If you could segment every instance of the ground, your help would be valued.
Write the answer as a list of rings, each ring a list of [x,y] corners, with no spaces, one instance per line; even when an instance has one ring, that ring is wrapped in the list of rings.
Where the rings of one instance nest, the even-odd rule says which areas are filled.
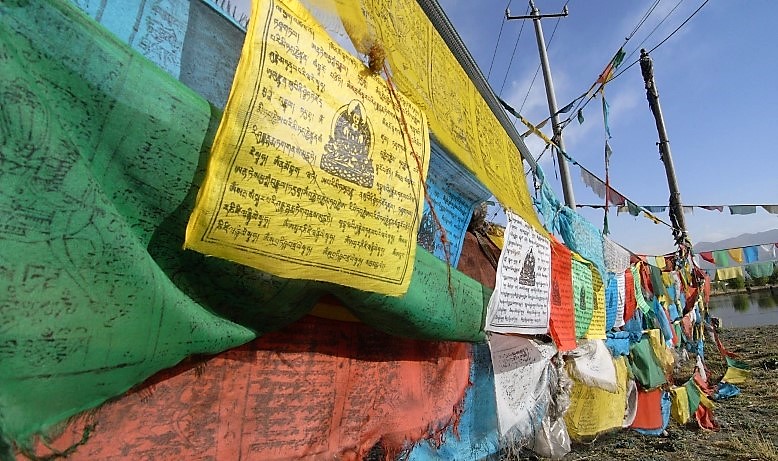
[[[624,430],[600,436],[590,444],[576,444],[564,460],[620,460],[652,461],[657,460],[757,460],[778,461],[778,382],[778,325],[750,328],[724,329],[719,334],[726,348],[738,355],[752,367],[752,376],[748,382],[739,386],[742,392],[739,396],[716,403],[714,414],[722,429],[716,432],[699,429],[695,422],[683,427],[672,421],[666,437],[643,436],[633,431]],[[718,382],[726,368],[713,343],[709,340],[706,344],[706,363],[712,374],[712,382]]]

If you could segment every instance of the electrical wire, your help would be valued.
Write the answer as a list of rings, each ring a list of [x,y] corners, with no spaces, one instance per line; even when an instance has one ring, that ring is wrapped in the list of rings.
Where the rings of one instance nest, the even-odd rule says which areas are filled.
[[[525,21],[522,22],[519,33],[515,42],[514,46],[509,63],[508,67],[505,74],[501,87],[498,93],[498,96],[501,96],[511,68],[522,33],[525,25]],[[529,5],[525,12],[525,16],[529,11]]]
[[[489,68],[487,75],[487,82],[490,76],[493,66],[499,45],[503,28],[505,23],[507,20],[507,15],[503,17],[498,34],[497,40]],[[506,12],[509,8],[512,0],[509,0],[506,8]]]

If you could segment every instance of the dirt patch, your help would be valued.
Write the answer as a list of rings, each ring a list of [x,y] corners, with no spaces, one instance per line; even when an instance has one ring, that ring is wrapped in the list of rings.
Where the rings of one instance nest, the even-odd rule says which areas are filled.
[[[700,429],[694,422],[682,427],[672,420],[665,436],[654,437],[641,435],[634,431],[623,430],[602,435],[589,444],[574,444],[572,451],[562,459],[567,460],[635,460],[639,461],[668,460],[759,460],[778,461],[778,372],[778,325],[747,328],[725,329],[719,333],[725,347],[738,355],[752,367],[752,377],[747,383],[740,385],[741,394],[730,399],[717,402],[713,413],[722,428],[716,432]],[[718,382],[726,370],[726,365],[711,341],[705,341],[706,364],[712,373],[711,382]],[[678,376],[678,382],[684,382],[688,376]]]

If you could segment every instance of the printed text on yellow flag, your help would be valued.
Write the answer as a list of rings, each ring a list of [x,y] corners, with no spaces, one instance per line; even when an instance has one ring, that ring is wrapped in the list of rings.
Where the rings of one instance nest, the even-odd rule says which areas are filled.
[[[415,255],[416,237],[423,200],[422,180],[426,175],[429,156],[429,136],[425,114],[401,95],[392,96],[386,82],[337,45],[296,0],[254,0],[252,17],[230,97],[213,146],[205,181],[187,229],[185,246],[200,252],[238,262],[282,277],[321,280],[397,296],[407,291]]]

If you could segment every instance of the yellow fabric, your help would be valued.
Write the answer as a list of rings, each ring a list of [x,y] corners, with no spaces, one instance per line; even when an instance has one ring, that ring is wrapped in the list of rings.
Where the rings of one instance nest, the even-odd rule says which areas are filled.
[[[691,417],[687,390],[685,386],[670,388],[671,406],[671,415],[675,421],[682,425],[688,423]]]
[[[664,256],[655,256],[655,260],[656,266],[660,268],[662,270],[664,270],[666,265],[666,261]]]
[[[617,379],[617,391],[612,393],[597,387],[590,387],[573,378],[573,385],[571,393],[571,404],[564,417],[570,437],[575,440],[589,438],[607,430],[621,428],[625,413],[627,402],[627,368],[624,355],[614,359]]]
[[[671,351],[662,340],[661,335],[661,331],[658,329],[651,329],[646,332],[649,338],[649,343],[652,348],[660,366],[666,375],[667,374],[671,373],[674,362],[674,357]]]
[[[406,293],[413,269],[417,234],[424,194],[422,186],[429,162],[429,136],[425,114],[402,95],[393,96],[385,80],[369,72],[365,65],[341,48],[296,0],[256,0],[230,97],[213,146],[207,175],[188,226],[185,247],[233,261],[284,277],[320,280],[391,295]]]
[[[734,248],[732,249],[728,249],[727,251],[730,257],[735,261],[742,264],[743,262],[743,253],[742,248]]]
[[[738,267],[720,268],[716,269],[716,276],[717,280],[727,280],[734,279],[739,277],[744,278],[744,272],[742,266],[736,266]]]
[[[500,226],[494,225],[488,227],[487,234],[489,240],[502,250],[504,246],[504,233],[505,229]]]
[[[606,319],[605,296],[605,288],[602,279],[598,270],[589,264],[592,274],[594,302],[594,308],[591,321],[588,329],[584,336],[587,339],[606,339]]]
[[[356,13],[357,9],[340,8],[341,18],[349,31],[361,27],[352,38],[356,47],[366,49],[372,47],[359,42],[374,40],[373,47],[384,51],[390,64],[393,80],[401,90],[427,113],[432,133],[442,146],[471,171],[495,196],[501,204],[520,216],[541,233],[545,232],[536,216],[526,185],[520,153],[472,82],[415,0],[361,0],[362,12],[367,16],[367,22]],[[343,3],[347,0],[335,0]]]
[[[738,368],[730,366],[727,370],[721,381],[733,384],[741,384],[745,382],[749,379],[751,374],[750,370],[745,370]]]

